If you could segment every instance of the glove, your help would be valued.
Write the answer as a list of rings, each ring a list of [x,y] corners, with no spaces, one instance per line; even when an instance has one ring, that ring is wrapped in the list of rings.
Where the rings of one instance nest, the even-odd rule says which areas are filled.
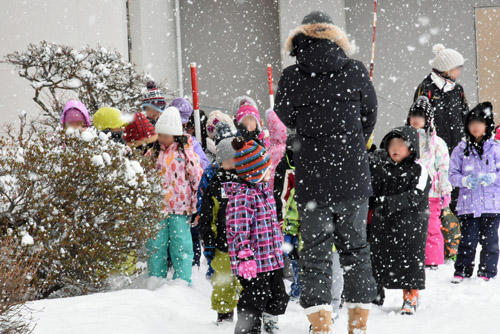
[[[297,236],[289,235],[288,234],[284,236],[284,241],[283,250],[284,254],[290,258],[290,259],[294,260],[298,259],[298,255],[299,241]]]
[[[490,185],[494,182],[495,182],[496,178],[496,174],[492,173],[488,173],[484,175],[483,176],[481,179],[481,185],[485,186],[489,186]]]
[[[203,253],[206,259],[210,262],[215,258],[215,247],[205,247]]]
[[[246,260],[248,261],[244,261],[240,262],[238,269],[238,275],[244,278],[245,279],[249,279],[256,278],[257,274],[257,265],[255,260]]]
[[[471,190],[475,190],[478,187],[481,180],[473,175],[469,175],[469,176],[463,178],[462,180],[462,184],[467,188]]]
[[[442,199],[442,207],[443,209],[449,207],[449,205],[451,201],[451,195],[448,194],[448,195],[443,196]]]

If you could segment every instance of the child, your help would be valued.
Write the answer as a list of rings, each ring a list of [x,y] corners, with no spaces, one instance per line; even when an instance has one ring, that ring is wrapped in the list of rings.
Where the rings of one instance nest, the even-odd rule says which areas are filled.
[[[444,239],[441,230],[441,222],[440,218],[442,209],[447,208],[450,204],[452,187],[448,179],[449,165],[449,157],[448,148],[445,142],[436,134],[433,122],[434,118],[434,112],[427,97],[423,96],[419,96],[410,109],[406,126],[411,126],[417,130],[419,136],[420,152],[420,162],[427,170],[432,181],[429,196],[429,201],[430,215],[428,229],[426,252],[425,265],[433,269],[437,269],[437,266],[444,263]]]
[[[224,184],[228,198],[226,230],[232,273],[238,277],[243,289],[237,305],[238,317],[235,333],[257,334],[261,332],[261,324],[263,312],[273,315],[279,315],[285,312],[288,300],[283,281],[283,256],[282,249],[283,237],[276,216],[276,210],[274,198],[266,183],[270,177],[271,160],[264,148],[253,141],[247,142],[241,137],[236,137],[232,143],[235,150],[235,165],[237,173],[240,178],[237,182],[232,182]]]
[[[266,111],[266,117],[268,125],[269,133],[269,137],[270,145],[268,149],[268,152],[271,158],[272,165],[271,166],[271,177],[269,183],[270,190],[274,190],[274,180],[276,169],[284,155],[286,147],[286,137],[287,139],[286,127],[281,121],[273,110],[270,109]]]
[[[260,145],[267,148],[269,146],[265,138],[265,134],[262,130],[260,115],[256,107],[252,105],[245,102],[245,103],[241,105],[237,112],[235,117],[236,121],[236,126],[240,134],[247,142],[252,140],[256,142]]]
[[[155,238],[148,241],[147,248],[152,254],[148,260],[148,275],[165,278],[167,274],[168,247],[170,246],[170,255],[175,272],[173,279],[179,278],[191,284],[192,262],[194,254],[190,230],[189,219],[196,210],[196,190],[201,179],[202,171],[198,158],[193,150],[191,139],[183,134],[181,119],[178,111],[174,106],[165,110],[157,121],[155,128],[158,135],[158,141],[161,147],[157,162],[157,168],[163,178],[165,212],[169,214],[166,219],[161,222],[162,227]]]
[[[231,275],[231,269],[228,251],[226,232],[226,210],[228,199],[224,190],[223,184],[229,182],[237,182],[238,177],[234,168],[234,156],[235,152],[231,144],[233,138],[226,138],[218,143],[216,159],[218,164],[221,166],[211,180],[204,193],[200,213],[199,223],[198,227],[204,244],[204,255],[211,264],[215,272],[212,278],[213,291],[212,294],[212,309],[217,310],[217,324],[233,321],[233,311],[237,304],[237,289],[238,283],[236,277]]]
[[[128,123],[124,118],[122,114],[119,109],[108,107],[103,107],[98,110],[94,115],[93,119],[94,125],[96,129],[102,132],[110,135],[110,139],[117,143],[124,144],[127,144],[123,138],[123,129]]]
[[[148,146],[154,143],[158,140],[158,136],[155,131],[154,127],[145,115],[139,112],[139,113],[134,114],[134,120],[130,124],[125,127],[123,138],[131,148],[136,148],[142,150],[144,149],[144,146]]]
[[[499,256],[498,231],[500,219],[500,202],[499,198],[500,186],[500,145],[494,142],[492,135],[494,128],[494,122],[491,102],[485,102],[477,105],[467,116],[465,124],[465,139],[453,151],[450,166],[450,180],[453,186],[460,188],[460,193],[457,208],[462,227],[462,239],[459,243],[453,282],[458,283],[472,276],[475,264],[474,262],[476,249],[478,242],[482,245],[479,267],[477,274],[479,278],[487,281],[497,276],[497,267]]]
[[[150,121],[152,125],[155,125],[160,116],[166,108],[166,102],[163,90],[157,87],[156,83],[153,81],[148,81],[146,85],[147,90],[143,97],[142,102],[141,108],[143,112],[145,112],[147,117]]]
[[[447,49],[441,44],[437,44],[432,48],[436,56],[431,62],[432,72],[424,79],[415,92],[414,101],[420,96],[427,96],[434,110],[436,134],[446,142],[450,153],[459,143],[463,136],[463,128],[465,117],[469,109],[466,100],[463,87],[455,82],[461,75],[464,62],[462,55],[453,49]]]
[[[417,130],[410,127],[398,127],[389,132],[384,138],[381,144],[381,148],[371,155],[371,171],[374,194],[370,204],[373,211],[371,226],[371,233],[372,267],[379,290],[379,294],[375,303],[382,306],[384,299],[384,288],[393,289],[403,289],[403,304],[400,313],[411,315],[416,311],[419,295],[419,290],[425,289],[425,271],[424,267],[426,239],[429,216],[429,206],[428,197],[430,186],[429,178],[426,169],[418,162],[419,156],[419,140]]]
[[[206,125],[206,131],[207,135],[206,142],[207,151],[214,156],[216,155],[216,145],[214,139],[216,132],[216,127],[219,122],[223,122],[227,124],[232,128],[234,128],[234,124],[231,117],[219,110],[214,110],[209,114],[208,119]]]
[[[83,131],[91,126],[90,116],[88,111],[86,107],[82,102],[73,100],[69,100],[66,104],[63,111],[61,119],[61,123],[63,128],[81,129]]]

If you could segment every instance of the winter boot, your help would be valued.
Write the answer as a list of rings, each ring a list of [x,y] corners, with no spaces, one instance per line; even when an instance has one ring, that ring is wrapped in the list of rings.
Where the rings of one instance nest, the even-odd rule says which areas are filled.
[[[462,283],[464,281],[464,277],[462,276],[456,275],[452,278],[451,283],[456,284]]]
[[[278,316],[269,314],[264,312],[262,317],[263,321],[263,325],[264,333],[269,334],[276,334],[279,332],[278,321]]]
[[[348,313],[349,317],[348,322],[348,334],[366,334],[367,328],[367,323],[370,310],[369,309],[365,309],[358,307],[353,308],[348,308]]]
[[[234,315],[234,311],[232,311],[228,313],[217,313],[217,319],[216,324],[219,325],[233,322]]]
[[[311,324],[310,329],[311,334],[332,334],[332,317],[331,312],[324,309],[322,309],[317,312],[313,313],[307,315],[309,320]]]
[[[404,302],[400,312],[401,315],[413,315],[416,311],[418,304],[419,294],[419,290],[415,289],[410,289],[412,290],[403,290],[403,292]]]

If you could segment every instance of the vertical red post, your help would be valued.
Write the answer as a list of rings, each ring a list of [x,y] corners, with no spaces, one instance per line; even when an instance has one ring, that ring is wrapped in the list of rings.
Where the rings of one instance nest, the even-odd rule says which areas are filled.
[[[374,66],[375,50],[376,27],[377,17],[377,0],[374,0],[374,10],[373,29],[372,48],[372,53],[370,65],[370,80],[373,80],[373,70]]]
[[[197,141],[201,144],[202,139],[201,136],[200,110],[199,103],[199,95],[198,84],[197,71],[197,67],[196,63],[190,63],[191,75],[192,88],[193,102],[194,115],[195,127],[195,134]]]
[[[274,98],[273,83],[272,68],[271,64],[268,64],[267,66],[268,80],[269,92],[270,108],[273,109],[274,107]]]

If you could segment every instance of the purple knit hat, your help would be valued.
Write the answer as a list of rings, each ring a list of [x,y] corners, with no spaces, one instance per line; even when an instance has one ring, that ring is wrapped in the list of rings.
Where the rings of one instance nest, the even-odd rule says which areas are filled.
[[[183,125],[187,123],[188,123],[190,117],[193,112],[193,107],[191,103],[185,99],[178,97],[180,98],[175,98],[169,105],[168,107],[172,107],[170,106],[176,107],[179,111],[181,116],[181,120]]]

